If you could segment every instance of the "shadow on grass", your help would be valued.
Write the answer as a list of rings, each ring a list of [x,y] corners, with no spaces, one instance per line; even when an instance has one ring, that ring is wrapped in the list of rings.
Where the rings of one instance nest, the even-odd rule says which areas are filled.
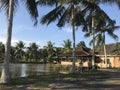
[[[94,71],[80,73],[70,74],[60,74],[62,73],[56,74],[52,74],[35,76],[31,76],[18,78],[12,79],[12,84],[10,85],[5,86],[1,86],[0,90],[1,90],[2,87],[2,90],[14,90],[12,89],[19,90],[27,90],[28,87],[36,87],[39,89],[34,89],[37,90],[43,90],[39,88],[44,88],[45,88],[49,86],[50,84],[54,83],[54,86],[52,87],[54,90],[59,89],[67,90],[69,89],[73,89],[73,90],[77,89],[80,90],[78,89],[93,90],[102,90],[106,89],[107,90],[111,89],[116,90],[120,88],[120,82],[119,84],[120,78],[120,71],[116,71],[114,72],[110,71],[98,70],[100,71],[92,72]],[[118,80],[118,83],[115,83],[117,82],[113,80]],[[32,88],[31,90],[33,90]]]

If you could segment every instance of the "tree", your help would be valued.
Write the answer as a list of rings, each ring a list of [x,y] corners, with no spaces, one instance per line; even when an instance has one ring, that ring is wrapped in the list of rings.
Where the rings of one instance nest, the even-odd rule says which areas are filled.
[[[37,62],[39,58],[39,53],[38,49],[39,51],[38,47],[40,47],[35,43],[30,43],[30,45],[31,46],[27,47],[27,51],[26,51],[30,61],[34,61],[35,62],[36,61]]]
[[[47,23],[45,24],[49,25],[51,22],[55,22],[53,21],[58,20],[57,26],[60,27],[66,26],[65,25],[66,23],[70,25],[72,28],[72,34],[73,38],[72,42],[73,46],[72,44],[73,48],[73,58],[72,73],[76,72],[75,71],[75,28],[76,30],[75,26],[78,26],[84,23],[84,16],[81,9],[80,2],[82,0],[53,0],[54,3],[56,3],[55,5],[57,6],[51,11],[47,14],[42,17],[41,22],[43,24]],[[45,5],[47,4],[52,5],[48,3],[50,2],[47,2]],[[51,0],[48,1],[51,1],[52,2]]]
[[[94,31],[94,36],[90,43],[90,44],[96,42],[96,45],[100,45],[100,44],[104,45],[104,52],[105,56],[106,68],[107,66],[107,57],[106,53],[105,40],[105,32],[107,32],[112,38],[117,39],[118,37],[113,33],[117,28],[118,30],[119,26],[115,26],[115,21],[114,21],[111,19],[109,17],[104,11],[99,8],[98,10],[94,11],[94,28],[95,26]],[[89,28],[93,28],[91,26],[91,22],[92,16],[91,15],[93,14],[90,14],[86,19],[88,23]],[[91,36],[92,33],[93,35],[93,31],[89,30],[88,33],[85,34],[86,37]]]
[[[14,55],[15,55],[15,59],[19,61],[22,61],[25,54],[24,50],[25,48],[25,43],[22,41],[18,41],[20,42],[16,43]]]
[[[99,25],[104,25],[102,24],[107,22],[106,21],[109,23],[113,24],[113,19],[112,21],[110,17],[109,19],[109,17],[99,6],[99,5],[101,1],[99,0],[87,0],[83,3],[86,7],[86,11],[85,11],[87,14],[86,18],[87,26],[86,24],[83,28],[83,31],[89,32],[84,36],[90,35],[91,36],[92,34],[93,38],[92,40],[93,50],[93,54],[92,63],[94,66],[95,52],[95,33],[96,31],[94,30],[99,30],[97,31],[101,30],[97,28],[101,26]],[[104,22],[101,22],[102,21]]]
[[[11,46],[11,42],[12,30],[13,18],[13,14],[14,10],[16,7],[17,5],[18,7],[17,3],[18,5],[18,0],[0,0],[0,8],[1,10],[5,10],[7,12],[8,22],[7,35],[5,49],[5,57],[3,67],[1,76],[0,83],[2,83],[6,84],[11,82],[10,72],[9,67],[10,54]],[[30,14],[36,22],[38,15],[37,8],[35,0],[21,0],[24,1],[28,10]]]
[[[46,46],[44,46],[44,49],[46,49],[48,57],[47,55],[47,58],[50,63],[52,63],[51,59],[54,55],[55,54],[55,50],[56,50],[54,46],[54,45],[55,44],[50,41],[48,41]]]
[[[90,51],[91,49],[87,47],[84,41],[80,41],[77,45],[76,48],[79,48],[77,49],[82,48],[87,51]]]
[[[61,44],[63,45],[63,53],[66,53],[71,51],[72,47],[71,43],[73,43],[68,39],[63,41],[65,43]]]

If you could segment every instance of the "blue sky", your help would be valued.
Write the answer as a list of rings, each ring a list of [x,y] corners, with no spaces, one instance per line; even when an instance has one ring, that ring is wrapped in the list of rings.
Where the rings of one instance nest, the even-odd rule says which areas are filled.
[[[25,8],[21,5],[19,5],[14,16],[13,28],[12,37],[12,45],[15,45],[15,43],[21,40],[25,42],[27,46],[30,43],[35,42],[41,47],[47,44],[48,41],[53,41],[51,42],[55,43],[55,46],[60,47],[62,46],[63,40],[70,39],[72,42],[72,38],[71,27],[69,26],[67,26],[61,29],[56,26],[56,23],[51,23],[49,26],[37,24],[39,25],[35,27],[32,25],[34,24],[28,13]],[[101,5],[101,8],[107,12],[112,19],[116,20],[117,24],[115,25],[120,25],[120,11],[117,7],[113,5],[111,6],[105,5]],[[0,42],[1,42],[5,43],[6,39],[7,27],[7,20],[3,12],[1,13],[0,14]],[[80,42],[81,41],[85,41],[86,45],[89,46],[89,43],[91,39],[91,37],[89,38],[84,38],[84,34],[81,30],[81,28],[79,28],[77,32],[76,30],[76,43]],[[40,16],[42,16],[48,12],[50,8],[51,11],[51,8],[47,7],[44,8],[40,8],[39,10]],[[107,36],[106,41],[107,45],[109,43],[113,43],[115,42],[111,37]],[[119,37],[120,33],[119,35],[120,30],[119,30],[115,32]]]

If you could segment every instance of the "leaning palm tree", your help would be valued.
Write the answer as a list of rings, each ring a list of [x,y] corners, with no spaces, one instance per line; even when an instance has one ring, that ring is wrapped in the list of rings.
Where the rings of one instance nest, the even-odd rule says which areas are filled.
[[[0,8],[1,10],[5,10],[8,18],[8,27],[7,31],[8,29],[7,34],[5,49],[5,57],[3,67],[1,76],[0,83],[2,83],[6,84],[11,82],[10,72],[9,67],[10,54],[11,46],[11,41],[12,31],[13,17],[13,13],[15,9],[18,5],[16,4],[18,4],[18,0],[0,0]],[[38,15],[36,3],[36,0],[23,0],[21,1],[25,2],[25,4],[30,14],[36,22]]]

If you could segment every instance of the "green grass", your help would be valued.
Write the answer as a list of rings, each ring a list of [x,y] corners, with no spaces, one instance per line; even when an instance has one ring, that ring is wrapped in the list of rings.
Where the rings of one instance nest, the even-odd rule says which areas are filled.
[[[0,85],[0,90],[4,88],[5,89],[11,89],[12,90],[13,88],[24,87],[26,85],[32,84],[33,86],[39,88],[43,88],[48,87],[49,84],[55,82],[55,78],[58,76],[55,74],[51,74],[47,75],[43,75],[35,76],[24,77],[12,79],[12,83],[9,85]]]
[[[57,82],[57,78],[59,77],[63,79],[62,80],[65,82],[73,82],[75,81],[76,83],[76,79],[85,79],[89,80],[102,79],[106,78],[108,79],[110,78],[109,75],[106,70],[99,70],[97,71],[89,71],[81,73],[69,74],[58,74],[60,75],[56,74],[41,75],[37,76],[36,75],[34,76],[30,76],[26,77],[16,78],[12,79],[12,83],[9,85],[0,85],[0,90],[4,88],[7,90],[12,90],[13,88],[17,88],[21,86],[23,87],[27,85],[33,85],[33,87],[42,88],[40,89],[48,87],[49,84]],[[114,70],[113,68],[112,70]],[[40,90],[39,88],[38,90]]]

